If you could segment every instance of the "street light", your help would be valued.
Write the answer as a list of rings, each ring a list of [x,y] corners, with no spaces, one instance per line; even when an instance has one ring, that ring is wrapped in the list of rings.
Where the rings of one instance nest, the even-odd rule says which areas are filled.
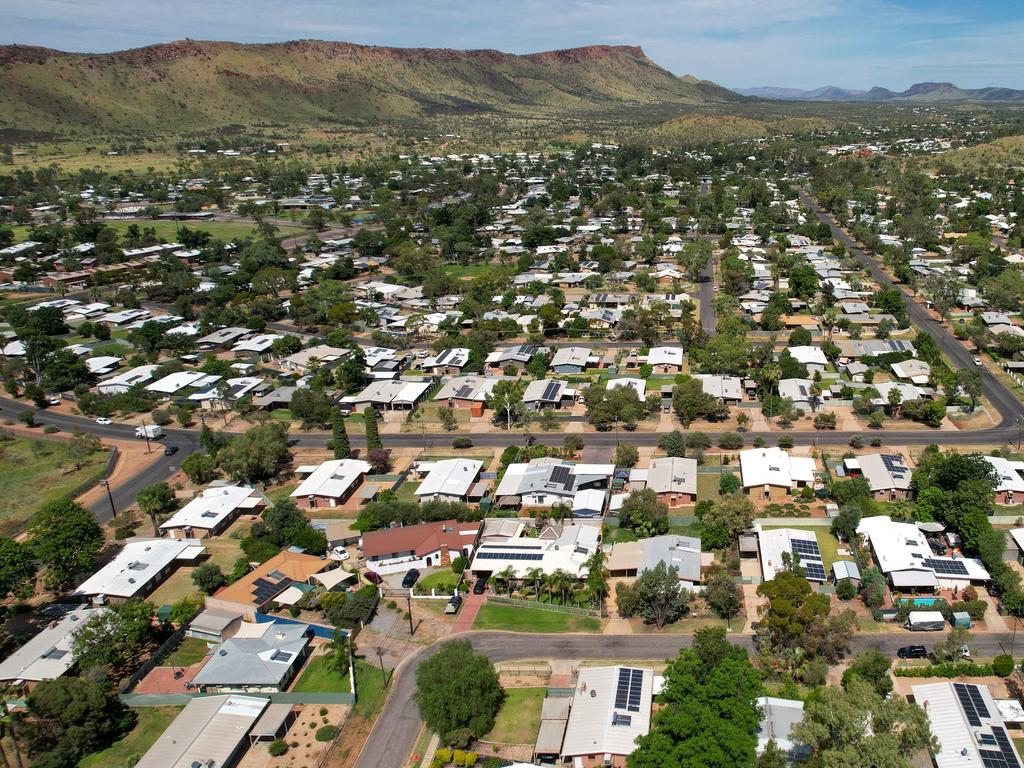
[[[111,491],[110,484],[109,480],[105,479],[101,479],[99,482],[105,489],[107,493],[112,513],[112,517],[116,517],[117,513]]]

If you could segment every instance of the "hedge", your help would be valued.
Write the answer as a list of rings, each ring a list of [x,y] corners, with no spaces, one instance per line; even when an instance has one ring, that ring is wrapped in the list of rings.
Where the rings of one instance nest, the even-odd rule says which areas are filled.
[[[947,678],[995,676],[996,672],[991,664],[976,664],[968,662],[947,662],[939,664],[917,667],[895,667],[894,674],[899,677],[938,677]]]

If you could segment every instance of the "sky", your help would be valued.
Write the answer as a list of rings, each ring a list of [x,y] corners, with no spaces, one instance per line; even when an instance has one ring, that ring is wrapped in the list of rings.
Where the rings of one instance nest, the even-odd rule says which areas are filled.
[[[185,38],[245,42],[269,42],[309,38],[403,47],[491,48],[518,54],[592,44],[638,45],[659,65],[677,74],[693,74],[731,87],[772,86],[811,88],[826,85],[864,89],[878,85],[898,90],[920,81],[949,81],[968,88],[992,85],[1024,89],[1024,0],[636,0],[258,0],[0,0],[0,43],[18,43],[85,52],[105,52]]]

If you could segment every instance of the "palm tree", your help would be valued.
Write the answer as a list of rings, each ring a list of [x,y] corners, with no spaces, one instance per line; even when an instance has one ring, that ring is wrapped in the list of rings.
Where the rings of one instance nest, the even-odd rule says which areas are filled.
[[[544,579],[544,572],[538,567],[534,567],[527,570],[524,580],[532,583],[534,587],[535,595],[539,601],[541,584]]]
[[[507,586],[509,597],[512,596],[515,580],[515,574],[513,566],[509,565],[495,577]]]
[[[813,382],[809,390],[810,398],[810,404],[812,413],[816,412],[816,408],[819,398],[823,392],[818,382]]]
[[[604,600],[608,592],[607,572],[604,566],[606,557],[603,551],[598,550],[587,560],[585,565],[588,570],[586,582],[586,587],[590,597],[597,605],[603,616],[603,610]]]
[[[560,595],[561,604],[565,606],[565,593],[567,589],[570,589],[575,581],[571,575],[562,569],[556,569],[552,575],[553,587],[559,591]]]

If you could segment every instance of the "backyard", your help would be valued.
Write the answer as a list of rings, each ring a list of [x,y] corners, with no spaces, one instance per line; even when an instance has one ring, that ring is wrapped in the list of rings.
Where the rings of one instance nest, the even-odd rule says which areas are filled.
[[[496,718],[494,727],[490,733],[484,737],[484,741],[518,745],[534,743],[540,726],[541,709],[546,693],[546,688],[510,688],[505,690],[505,700]]]
[[[527,607],[521,607],[486,603],[480,610],[473,625],[474,630],[498,630],[541,633],[598,632],[601,628],[601,621],[594,617],[572,615],[567,613]]]
[[[207,656],[209,649],[207,642],[199,638],[185,637],[174,650],[162,660],[161,666],[180,667],[187,667],[199,662]]]
[[[15,437],[0,443],[0,459],[5,467],[0,477],[0,534],[9,535],[17,532],[46,503],[68,495],[99,479],[111,455],[105,451],[96,452],[85,459],[78,470],[74,470],[69,445],[61,440],[42,440],[25,437]]]
[[[301,674],[293,689],[294,692],[313,693],[346,693],[350,692],[349,678],[347,674],[342,676],[331,665],[329,658],[324,655],[312,657]]]
[[[827,527],[817,526],[769,526],[767,525],[762,527],[766,530],[785,527],[811,531],[815,533],[822,557],[823,565],[827,573],[831,573],[831,568],[833,563],[840,559],[838,552],[838,542],[834,536],[832,536]]]
[[[123,738],[105,750],[88,755],[79,762],[79,768],[130,768],[136,764],[180,712],[179,707],[141,707],[134,710],[138,717],[135,727]]]

